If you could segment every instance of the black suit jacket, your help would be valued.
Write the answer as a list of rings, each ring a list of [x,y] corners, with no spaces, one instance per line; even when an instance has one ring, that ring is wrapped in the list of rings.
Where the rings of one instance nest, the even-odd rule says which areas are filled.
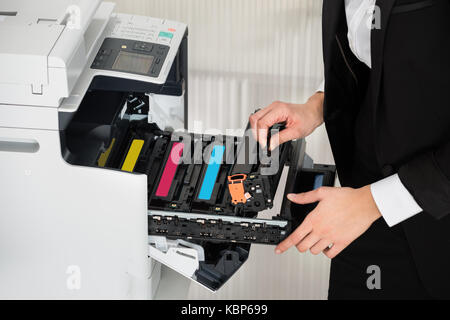
[[[420,275],[428,291],[436,297],[450,297],[450,58],[450,0],[378,0],[377,5],[380,10],[381,28],[371,30],[372,68],[370,72],[371,108],[371,117],[379,179],[398,173],[402,182],[424,211],[402,223]],[[354,121],[361,103],[360,80],[361,67],[359,61],[354,61],[348,45],[344,0],[324,0],[323,11],[323,44],[325,75],[325,93],[324,118],[341,182],[344,186],[351,177],[352,156],[354,148]]]

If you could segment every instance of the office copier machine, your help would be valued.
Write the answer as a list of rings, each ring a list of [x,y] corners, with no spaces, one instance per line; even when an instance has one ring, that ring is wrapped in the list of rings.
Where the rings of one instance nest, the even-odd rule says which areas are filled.
[[[187,26],[177,22],[134,15],[116,14],[112,3],[88,0],[29,1],[23,0],[3,0],[0,5],[0,298],[125,299],[152,299],[159,286],[162,264],[215,292],[247,261],[251,243],[275,245],[287,236],[314,206],[298,206],[283,200],[280,213],[271,219],[258,218],[259,213],[271,207],[283,170],[289,171],[284,193],[306,191],[322,185],[333,185],[335,172],[333,166],[315,165],[305,153],[305,142],[301,140],[286,144],[270,154],[258,145],[250,133],[241,137],[194,134],[187,131],[187,96],[188,91]],[[283,123],[271,129],[281,130]],[[262,155],[251,162],[252,155]]]

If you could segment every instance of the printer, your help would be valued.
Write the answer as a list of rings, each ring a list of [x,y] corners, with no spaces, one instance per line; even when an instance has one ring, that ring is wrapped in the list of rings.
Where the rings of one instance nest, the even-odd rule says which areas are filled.
[[[285,144],[271,154],[261,148],[249,133],[242,137],[195,134],[187,131],[188,103],[188,32],[185,24],[164,19],[115,13],[113,3],[89,0],[3,0],[0,4],[0,226],[0,298],[117,299],[153,299],[160,286],[162,264],[213,291],[218,290],[247,260],[252,243],[273,245],[285,238],[315,205],[300,206],[283,201],[280,213],[271,219],[257,218],[260,212],[272,207],[283,169],[289,170],[284,193],[306,191],[322,185],[334,185],[335,166],[314,164],[305,153],[305,142],[300,140]],[[272,130],[281,130],[283,125],[279,123]]]

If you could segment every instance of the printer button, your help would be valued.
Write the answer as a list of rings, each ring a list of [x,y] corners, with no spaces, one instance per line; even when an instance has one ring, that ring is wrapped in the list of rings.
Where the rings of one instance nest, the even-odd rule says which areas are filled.
[[[158,73],[159,68],[157,67],[159,66],[155,65],[154,66],[151,71],[152,76],[153,75],[157,75]]]
[[[110,49],[103,49],[100,51],[100,55],[108,56],[110,55],[112,50]]]
[[[136,50],[143,51],[147,51],[148,48],[146,44],[142,42],[137,42],[136,44],[135,42],[134,49]]]

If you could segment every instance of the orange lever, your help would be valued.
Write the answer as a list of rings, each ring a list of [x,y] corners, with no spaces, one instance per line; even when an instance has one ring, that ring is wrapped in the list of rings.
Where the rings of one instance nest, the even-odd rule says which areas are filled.
[[[228,176],[228,186],[232,199],[232,203],[236,205],[236,204],[241,203],[245,203],[247,202],[247,198],[245,196],[244,184],[242,183],[247,179],[247,175],[243,174],[234,174],[236,175]]]

